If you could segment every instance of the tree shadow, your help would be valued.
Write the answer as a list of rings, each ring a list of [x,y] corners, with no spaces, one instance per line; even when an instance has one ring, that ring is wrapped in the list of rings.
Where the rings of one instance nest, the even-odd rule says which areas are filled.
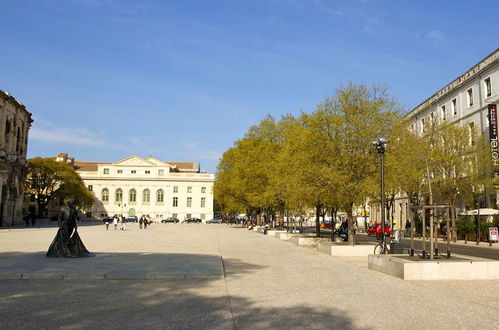
[[[295,305],[284,307],[267,306],[243,294],[231,295],[227,288],[226,278],[207,277],[155,280],[140,279],[128,280],[0,280],[0,313],[2,317],[0,328],[7,329],[73,328],[80,329],[257,329],[285,328],[290,329],[355,329],[353,320],[342,311],[336,308],[322,305],[317,307]],[[147,254],[126,253],[119,256],[129,261],[120,263],[121,270],[130,267],[140,267],[153,263],[163,263],[169,260],[189,260],[195,263],[212,263],[216,255]],[[228,278],[244,277],[244,275],[258,271],[264,267],[235,259],[225,259],[224,264]],[[97,258],[61,259],[49,259],[61,264],[83,265],[94,262]],[[40,258],[40,253],[28,253],[28,258]],[[113,253],[104,254],[101,259],[112,258]],[[23,254],[17,254],[11,258],[23,257]]]

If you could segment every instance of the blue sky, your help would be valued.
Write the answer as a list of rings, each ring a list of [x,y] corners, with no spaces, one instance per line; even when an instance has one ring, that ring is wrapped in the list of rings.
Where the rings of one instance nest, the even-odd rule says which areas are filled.
[[[499,31],[497,25],[498,1],[410,1],[230,0],[163,0],[0,0],[2,16],[0,20],[0,89],[9,92],[32,112],[35,121],[30,131],[28,157],[49,157],[65,151],[80,161],[116,161],[134,154],[145,157],[151,155],[166,161],[199,161],[203,170],[213,172],[221,155],[254,124],[270,114],[277,118],[288,113],[299,115],[300,111],[310,112],[338,87],[352,81],[356,83],[376,83],[390,88],[390,93],[408,110],[417,105],[498,47]]]

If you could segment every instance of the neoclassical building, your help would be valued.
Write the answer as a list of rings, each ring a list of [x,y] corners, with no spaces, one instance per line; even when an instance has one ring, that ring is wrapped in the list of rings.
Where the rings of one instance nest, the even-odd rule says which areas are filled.
[[[490,139],[489,128],[491,121],[489,117],[489,107],[499,104],[499,50],[498,48],[480,61],[411,110],[406,116],[411,122],[411,129],[421,135],[432,120],[446,121],[452,124],[467,127],[471,130],[477,130]],[[405,225],[408,202],[406,198],[400,198],[395,205],[395,219],[401,219],[400,225]],[[496,207],[499,200],[496,191],[484,191],[487,207]],[[379,205],[374,205],[373,214],[376,221],[380,221],[380,212]],[[497,128],[497,118],[492,118]]]
[[[90,191],[94,193],[96,201],[91,210],[86,214],[87,218],[101,219],[116,214],[122,214],[126,216],[140,216],[145,215],[157,221],[169,217],[175,217],[181,221],[194,216],[204,221],[213,217],[213,192],[214,174],[200,172],[200,164],[196,162],[165,162],[153,157],[144,158],[137,156],[131,156],[113,163],[87,162],[74,161],[65,154],[59,154],[58,160],[72,163]]]
[[[18,101],[8,93],[0,90],[0,226],[11,226],[23,223],[22,214],[24,188],[23,187],[24,178],[25,174],[28,132],[32,122],[31,113],[27,110],[23,104]]]

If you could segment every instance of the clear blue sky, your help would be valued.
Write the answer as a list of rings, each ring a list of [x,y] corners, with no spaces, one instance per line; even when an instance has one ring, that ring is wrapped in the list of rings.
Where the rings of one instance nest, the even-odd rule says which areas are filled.
[[[35,121],[30,131],[28,157],[53,156],[64,151],[81,161],[116,161],[134,154],[145,157],[151,155],[166,161],[200,161],[203,170],[214,171],[220,155],[252,126],[269,114],[277,118],[284,114],[313,111],[323,98],[348,81],[381,84],[391,88],[391,94],[408,110],[417,105],[499,46],[498,1],[401,1],[239,0],[163,0],[0,0],[0,88],[12,94],[32,112]]]

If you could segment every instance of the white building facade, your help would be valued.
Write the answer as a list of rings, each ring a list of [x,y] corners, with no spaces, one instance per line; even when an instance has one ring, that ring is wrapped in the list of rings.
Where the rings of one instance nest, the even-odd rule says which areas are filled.
[[[499,49],[497,49],[468,70],[410,111],[406,116],[410,121],[412,130],[421,135],[433,120],[443,121],[463,127],[467,127],[471,130],[476,130],[489,138],[489,128],[490,122],[488,114],[489,105],[499,104]],[[409,211],[409,202],[406,196],[399,195],[394,204],[394,218],[398,224],[394,229],[404,229]],[[487,207],[496,207],[499,200],[496,191],[484,191]],[[381,210],[379,204],[373,204],[371,209],[373,221],[381,222]]]
[[[499,49],[496,50],[483,59],[478,63],[412,110],[407,116],[412,122],[411,129],[421,135],[424,131],[426,126],[433,120],[445,121],[463,127],[467,127],[471,130],[476,130],[489,139],[489,105],[497,105],[499,102]],[[495,207],[497,203],[498,199],[495,191],[484,192],[487,196],[487,203],[489,207]]]
[[[193,162],[165,162],[153,157],[144,158],[137,156],[132,156],[113,163],[81,162],[75,161],[74,166],[88,188],[95,195],[96,201],[86,216],[99,220],[115,214],[122,214],[126,216],[147,216],[156,221],[171,217],[175,217],[181,221],[193,217],[202,219],[204,221],[213,218],[213,192],[214,174],[200,172],[199,163]]]

